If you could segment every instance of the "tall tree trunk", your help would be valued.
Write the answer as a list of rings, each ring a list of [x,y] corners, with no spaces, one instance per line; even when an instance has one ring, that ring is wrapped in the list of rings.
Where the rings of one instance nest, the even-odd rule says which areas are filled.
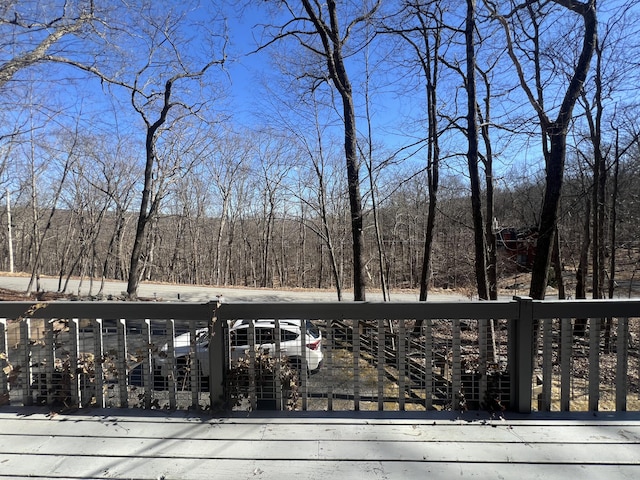
[[[495,217],[494,212],[494,187],[493,164],[493,152],[490,133],[491,113],[491,83],[487,73],[478,69],[483,79],[486,91],[484,102],[484,114],[481,113],[480,106],[477,106],[479,118],[481,122],[480,132],[482,137],[485,148],[485,154],[483,159],[483,163],[485,168],[485,187],[486,191],[485,196],[486,210],[485,227],[488,294],[490,300],[497,300],[498,294],[497,249],[497,244],[494,221]]]
[[[431,259],[435,229],[435,224],[437,208],[439,181],[440,148],[439,141],[437,106],[437,87],[439,71],[439,54],[441,37],[440,33],[442,28],[441,19],[442,12],[438,10],[437,26],[433,31],[433,56],[431,52],[429,30],[423,25],[424,51],[424,57],[420,56],[426,80],[426,89],[428,124],[427,178],[429,203],[427,215],[427,221],[424,246],[423,261],[420,282],[420,290],[419,301],[427,301],[428,287],[431,275]],[[416,328],[421,328],[422,320],[416,323]]]
[[[591,218],[591,199],[585,198],[585,212],[583,228],[583,234],[578,267],[576,273],[576,291],[575,295],[576,299],[586,299],[586,288],[588,265],[588,256],[591,240],[590,226]],[[586,331],[587,319],[585,318],[575,319],[574,330],[573,332],[575,336],[584,336]]]
[[[555,2],[579,14],[583,17],[585,29],[581,54],[559,110],[558,116],[554,122],[549,122],[543,111],[539,110],[542,122],[547,125],[545,130],[550,140],[549,160],[546,167],[545,190],[540,218],[539,235],[537,243],[530,288],[530,296],[535,299],[544,299],[546,291],[548,276],[548,271],[557,221],[557,216],[562,187],[566,154],[566,140],[569,124],[572,118],[573,109],[584,84],[594,51],[597,35],[597,26],[595,0],[584,3],[574,0],[552,0]]]
[[[573,117],[573,109],[584,85],[594,51],[597,35],[597,20],[595,0],[581,2],[577,0],[550,0],[553,2],[581,16],[584,24],[583,42],[580,55],[559,109],[555,120],[551,122],[544,107],[530,88],[520,61],[514,49],[514,40],[507,19],[496,11],[494,3],[485,0],[485,5],[491,13],[502,25],[507,43],[507,52],[513,63],[521,86],[538,115],[545,137],[549,139],[550,147],[546,160],[545,189],[541,211],[537,243],[529,294],[535,299],[544,299],[547,285],[549,267],[557,221],[558,207],[562,189],[566,151],[566,141],[569,125]],[[533,4],[528,2],[527,7]]]
[[[338,301],[343,301],[342,283],[333,240],[333,236],[329,227],[329,217],[326,206],[326,196],[324,183],[322,177],[320,180],[321,212],[321,216],[324,233],[324,236],[328,251],[332,274],[334,279]],[[318,260],[320,269],[319,276],[319,281],[322,282],[322,256],[321,254]]]
[[[616,130],[614,167],[614,171],[612,181],[612,191],[610,217],[610,225],[609,229],[610,233],[610,243],[611,247],[609,269],[608,296],[609,300],[614,298],[616,271],[616,245],[617,239],[616,235],[617,221],[617,212],[619,188],[619,169],[620,159],[619,136],[618,128]]]
[[[222,188],[223,196],[222,209],[218,227],[216,232],[214,256],[215,266],[214,265],[215,273],[214,283],[216,286],[220,285],[222,273],[221,265],[222,263],[222,244],[223,236],[227,222],[230,198],[230,194],[228,194],[226,189]]]
[[[326,0],[329,18],[329,25],[325,24],[324,19],[314,9],[315,4],[308,0],[301,0],[304,8],[321,39],[324,50],[324,56],[327,63],[329,75],[342,100],[344,128],[344,145],[349,197],[351,223],[353,262],[354,301],[366,301],[366,283],[365,268],[363,259],[364,251],[363,220],[362,203],[360,191],[359,166],[357,155],[357,136],[355,110],[351,83],[346,69],[342,50],[343,40],[340,34],[336,0]],[[360,17],[357,21],[365,21],[377,8],[378,3],[367,15]]]
[[[594,83],[595,87],[594,95],[595,103],[593,107],[587,97],[587,92],[582,91],[582,97],[584,104],[591,142],[593,146],[593,161],[592,214],[593,243],[592,254],[592,298],[604,298],[604,291],[605,261],[604,248],[606,228],[605,215],[605,198],[607,175],[606,163],[602,148],[602,117],[603,113],[602,94],[602,51],[597,40],[595,49],[596,57],[596,62]],[[595,107],[595,116],[593,111]]]
[[[342,67],[341,74],[345,87],[341,93],[343,102],[343,114],[345,121],[345,150],[351,218],[353,262],[354,301],[366,301],[366,280],[363,257],[364,253],[363,218],[360,189],[359,164],[357,157],[355,112],[350,84],[345,71]]]
[[[565,289],[563,275],[563,269],[561,257],[560,245],[559,232],[556,226],[556,231],[554,237],[554,243],[552,255],[554,272],[557,285],[558,295],[559,300],[566,299]]]
[[[466,81],[467,101],[468,108],[467,115],[467,131],[468,145],[467,160],[470,178],[472,212],[474,233],[475,261],[475,273],[478,297],[485,300],[489,298],[488,294],[486,270],[486,253],[484,224],[482,210],[480,182],[478,165],[479,161],[477,113],[476,102],[476,78],[475,73],[476,65],[474,41],[475,21],[475,0],[467,0],[467,9],[465,27],[467,77]]]
[[[142,271],[141,263],[147,226],[154,216],[158,206],[159,196],[153,197],[153,177],[156,158],[155,144],[159,130],[166,121],[170,109],[174,106],[171,102],[171,97],[173,85],[176,80],[185,75],[176,75],[165,82],[162,108],[156,121],[151,123],[141,109],[135,104],[136,89],[132,89],[131,103],[141,116],[146,126],[145,149],[145,165],[142,195],[131,256],[128,276],[127,295],[131,298],[136,298]]]
[[[374,227],[377,251],[380,285],[384,301],[390,301],[390,293],[386,275],[386,258],[382,232],[379,219],[377,186],[375,181],[373,160],[374,156],[373,151],[373,137],[370,106],[370,98],[369,94],[370,78],[368,56],[366,56],[365,65],[366,74],[365,91],[365,101],[367,136],[367,149],[366,154],[362,152],[362,157],[365,159],[371,199],[371,209]]]
[[[152,186],[155,157],[154,143],[156,130],[165,122],[163,117],[156,123],[156,128],[151,127],[147,129],[146,140],[145,144],[146,150],[146,156],[143,188],[134,241],[130,260],[127,291],[127,295],[132,298],[137,297],[137,293],[140,280],[141,270],[141,263],[146,230],[147,224],[149,223],[152,213],[151,208],[152,204]]]
[[[556,126],[550,131],[551,143],[549,162],[546,169],[545,192],[541,211],[536,253],[533,264],[530,291],[530,296],[535,299],[544,299],[548,280],[548,269],[550,262],[555,231],[557,223],[557,212],[561,194],[563,180],[566,151],[566,130]]]
[[[11,193],[9,187],[6,190],[6,202],[7,224],[7,230],[8,252],[9,269],[9,273],[14,273],[14,263],[13,240],[12,224],[11,207]]]

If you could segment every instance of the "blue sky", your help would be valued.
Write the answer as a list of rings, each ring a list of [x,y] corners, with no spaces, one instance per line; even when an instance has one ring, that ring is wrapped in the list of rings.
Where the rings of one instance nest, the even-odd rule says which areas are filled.
[[[299,104],[292,111],[265,89],[263,84],[268,83],[276,92],[291,94],[287,100],[291,103],[295,102],[295,92],[282,90],[278,82],[284,79],[271,62],[271,56],[282,48],[281,43],[263,51],[249,55],[259,43],[260,28],[255,25],[269,21],[265,15],[265,3],[251,3],[240,11],[238,6],[229,6],[229,2],[211,3],[203,1],[201,9],[193,13],[194,17],[215,30],[215,23],[209,20],[212,11],[220,7],[226,17],[230,41],[225,74],[214,68],[206,75],[212,85],[228,86],[229,96],[226,103],[213,103],[213,109],[226,109],[233,117],[232,123],[236,128],[274,126],[273,119],[279,115],[289,119],[298,126],[312,120]],[[49,116],[57,107],[61,111],[49,122],[52,127],[65,113],[71,126],[77,113],[81,111],[93,130],[107,135],[116,128],[122,133],[131,132],[139,134],[140,119],[128,103],[127,92],[119,87],[108,87],[69,68],[63,69],[48,66],[24,70],[20,75],[21,79],[42,78],[44,88],[33,93]],[[374,136],[376,140],[390,151],[425,135],[426,127],[416,121],[424,112],[424,88],[414,76],[402,75],[387,64],[374,72],[374,82],[378,88],[373,91]],[[518,144],[507,139],[497,152],[503,155],[506,169],[514,163],[514,156],[533,165],[539,165],[541,151],[535,140]],[[355,92],[360,132],[365,132],[362,78],[362,63],[351,62],[350,73]],[[459,78],[448,72],[448,89],[441,92],[441,104],[450,106],[457,98],[463,98]],[[451,153],[463,154],[466,149],[462,135],[457,131],[445,138],[444,147]],[[494,104],[494,115],[523,99],[517,87]],[[332,116],[332,127],[327,130],[340,143],[340,121],[333,111],[325,114],[325,119]],[[190,45],[191,54],[201,54],[205,39],[196,35]],[[386,53],[383,42],[378,44],[370,57],[375,64]],[[534,117],[533,111],[526,102],[521,102],[523,115]],[[397,87],[412,87],[413,91],[395,91]],[[508,62],[505,74],[499,79],[509,80]],[[176,4],[159,2],[157,8]],[[83,81],[69,81],[69,77],[83,78]],[[213,92],[204,90],[204,95],[214,96]],[[340,100],[336,99],[336,110],[340,109]],[[424,155],[416,160],[424,164]],[[19,95],[30,95],[25,91],[19,91]],[[290,85],[300,84],[290,79]],[[502,133],[495,130],[496,139]],[[49,121],[44,114],[41,121]],[[453,174],[464,172],[461,168]],[[115,93],[115,102],[110,93]],[[512,149],[513,155],[506,148]]]

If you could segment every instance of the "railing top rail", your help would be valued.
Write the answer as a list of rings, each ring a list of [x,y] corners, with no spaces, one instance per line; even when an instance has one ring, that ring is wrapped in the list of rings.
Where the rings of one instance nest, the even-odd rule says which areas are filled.
[[[578,300],[555,300],[533,301],[533,317],[538,319],[551,318],[583,318],[606,317],[640,317],[640,299],[582,299]]]
[[[188,302],[53,301],[47,302],[0,302],[0,317],[9,319],[28,318],[91,318],[170,319],[183,320],[211,318],[217,306],[217,317],[225,319],[248,318],[304,318],[324,320],[341,319],[359,319],[366,320],[389,319],[518,319],[520,299],[503,301],[403,302],[253,302],[226,303],[219,305],[215,302],[200,303]],[[590,300],[555,300],[533,301],[525,297],[521,300],[531,301],[533,318],[640,317],[640,299]]]
[[[305,318],[323,320],[355,319],[366,320],[389,319],[487,319],[491,318],[514,319],[518,317],[518,301],[478,302],[457,302],[318,302],[258,303],[226,303],[221,305],[217,311],[218,318],[228,319],[245,318]]]
[[[99,301],[63,301],[35,302],[0,302],[0,317],[9,319],[28,318],[40,318],[44,319],[61,318],[89,318],[116,319],[120,318],[131,319],[170,319],[181,320],[211,318],[215,303],[167,302],[129,302],[109,301],[105,302]]]

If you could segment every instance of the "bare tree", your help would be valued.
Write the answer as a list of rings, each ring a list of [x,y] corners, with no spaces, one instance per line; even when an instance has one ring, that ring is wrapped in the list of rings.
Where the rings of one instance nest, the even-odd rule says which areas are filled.
[[[293,157],[290,153],[290,143],[284,138],[274,135],[268,131],[260,135],[260,140],[254,146],[254,153],[256,161],[255,172],[260,199],[258,203],[260,209],[259,220],[259,239],[258,244],[260,248],[260,272],[259,287],[273,287],[272,262],[274,232],[276,217],[283,206],[283,198],[280,194],[283,189],[290,171],[296,166],[292,161]]]
[[[161,176],[158,169],[159,161],[157,144],[163,133],[167,132],[165,124],[169,122],[174,125],[185,116],[196,114],[201,106],[197,100],[189,104],[179,98],[174,98],[174,90],[179,83],[200,80],[213,65],[224,65],[225,55],[223,48],[219,59],[211,60],[199,69],[191,70],[182,57],[176,40],[172,35],[175,25],[169,21],[155,23],[155,19],[150,19],[150,51],[146,62],[137,72],[132,85],[130,100],[132,106],[145,124],[145,162],[143,188],[129,270],[127,293],[130,297],[136,297],[142,271],[143,248],[147,228],[158,213],[160,202],[165,192],[166,182],[181,169],[179,153],[174,156],[177,163],[172,164]],[[173,62],[160,64],[159,70],[156,56],[162,56],[173,55]],[[153,84],[156,76],[165,78],[161,85]],[[170,46],[168,51],[163,48],[166,43]]]
[[[223,252],[223,239],[230,234],[227,230],[231,225],[233,194],[235,186],[244,179],[249,165],[250,149],[251,145],[242,139],[240,134],[230,132],[216,143],[210,157],[205,163],[205,168],[209,176],[211,186],[215,188],[220,197],[219,222],[214,234],[213,269],[214,276],[212,281],[216,285],[225,284],[227,279],[225,264],[229,254]]]
[[[465,136],[467,149],[464,155],[466,159],[466,166],[469,176],[471,215],[474,250],[474,275],[477,295],[481,299],[491,299],[488,277],[488,273],[494,272],[491,262],[495,265],[495,239],[492,238],[491,229],[493,218],[493,193],[492,154],[487,121],[483,121],[482,114],[478,100],[476,75],[479,71],[485,80],[486,94],[484,107],[486,116],[490,113],[491,92],[487,74],[478,67],[476,48],[479,43],[476,4],[475,0],[467,0],[464,19],[464,29],[458,29],[452,26],[444,27],[442,23],[442,12],[440,12],[438,23],[441,29],[446,28],[457,34],[464,33],[464,67],[455,54],[451,59],[437,54],[432,62],[442,63],[459,75],[462,80],[465,93],[466,107],[464,118],[460,118],[456,115],[446,115],[450,128],[457,129]],[[485,167],[485,177],[487,209],[486,222],[483,212],[481,170],[481,164]],[[480,149],[479,136],[482,133],[487,152],[483,155]],[[435,110],[429,120],[435,122]],[[440,154],[439,145],[436,143],[438,155],[438,165]],[[433,176],[433,165],[427,172]],[[431,185],[437,188],[431,190],[436,194],[438,185]],[[430,204],[433,200],[435,209],[435,198],[430,198]],[[432,135],[441,135],[437,130]],[[434,141],[430,136],[430,143]]]
[[[467,119],[466,132],[468,142],[467,161],[470,176],[471,198],[475,253],[475,274],[478,294],[479,298],[485,300],[489,299],[487,283],[485,229],[482,211],[481,191],[479,171],[478,166],[480,162],[478,139],[478,117],[476,87],[476,55],[475,51],[476,9],[476,0],[466,0],[467,10],[465,24],[466,66]]]
[[[128,258],[125,262],[124,247],[124,238],[127,216],[132,204],[136,172],[128,167],[132,162],[131,153],[127,151],[126,140],[120,140],[113,152],[107,153],[103,156],[95,156],[93,160],[97,170],[93,184],[98,189],[109,199],[111,213],[110,217],[112,227],[109,232],[106,251],[102,252],[103,257],[101,278],[98,296],[102,293],[106,278],[126,279]]]
[[[287,36],[294,36],[304,48],[325,63],[327,73],[314,78],[314,88],[323,82],[330,80],[342,99],[342,119],[344,127],[344,146],[350,205],[353,259],[354,301],[366,301],[366,280],[364,259],[363,213],[360,189],[359,167],[357,143],[356,115],[351,81],[345,63],[345,49],[355,28],[370,20],[381,4],[379,0],[370,8],[363,8],[363,12],[358,14],[342,30],[341,13],[335,0],[329,0],[323,4],[307,0],[301,0],[302,12],[294,6],[294,2],[286,1],[282,2],[291,15],[292,21],[282,29],[272,42]],[[313,75],[310,71],[305,75]]]
[[[408,45],[419,66],[419,70],[424,77],[427,120],[427,135],[426,139],[427,157],[426,171],[427,175],[428,205],[427,218],[420,283],[420,301],[427,300],[429,283],[431,274],[432,253],[434,238],[438,196],[440,161],[440,146],[438,120],[438,86],[441,50],[442,34],[444,27],[442,5],[438,2],[431,2],[427,3],[407,1],[404,6],[403,15],[399,25],[390,29],[401,36]],[[420,328],[421,321],[415,327]]]
[[[495,205],[494,162],[493,147],[490,135],[492,91],[491,80],[488,71],[484,71],[476,65],[477,69],[483,80],[485,91],[483,106],[477,105],[478,115],[480,123],[480,132],[485,148],[484,154],[479,154],[484,166],[485,176],[485,206],[486,210],[485,223],[487,271],[487,291],[489,300],[497,300],[498,294],[497,249],[495,214]]]
[[[365,145],[357,144],[361,157],[366,165],[371,208],[371,214],[373,221],[373,225],[377,250],[378,266],[378,274],[384,301],[390,301],[390,292],[386,273],[387,269],[387,264],[379,212],[379,205],[378,184],[376,181],[377,170],[382,168],[383,162],[380,167],[376,168],[374,164],[374,138],[372,122],[372,97],[371,86],[372,74],[370,62],[370,51],[367,47],[365,57],[365,72],[364,84],[362,88],[364,91],[366,127],[366,137],[364,141]]]
[[[98,21],[93,0],[87,0],[78,2],[66,2],[61,6],[52,2],[29,2],[22,5],[11,2],[5,2],[0,9],[0,29],[4,38],[11,40],[1,47],[5,54],[0,67],[0,88],[6,85],[14,76],[20,70],[39,63],[50,61],[60,61],[61,57],[51,54],[52,47],[61,41],[65,37],[81,34],[83,30],[93,22]],[[40,3],[50,3],[47,5],[37,5]],[[31,7],[35,7],[32,12]]]
[[[330,177],[326,171],[330,170],[323,145],[322,130],[318,122],[316,113],[315,131],[316,135],[315,142],[316,147],[301,135],[300,140],[303,144],[304,149],[311,162],[314,176],[317,183],[316,189],[315,202],[306,201],[316,213],[320,220],[320,227],[308,220],[303,223],[309,228],[323,241],[326,246],[337,295],[338,302],[343,300],[341,276],[338,265],[336,249],[334,245],[334,235],[332,232],[330,215],[328,203],[328,181]],[[323,267],[322,255],[318,260],[320,269]],[[318,278],[319,284],[322,279],[322,272],[320,271]]]
[[[63,161],[62,172],[57,184],[55,187],[50,209],[43,229],[40,229],[40,221],[39,217],[40,213],[38,197],[39,190],[38,187],[39,183],[38,176],[35,165],[35,146],[33,138],[30,146],[31,150],[30,166],[31,198],[31,204],[33,219],[33,236],[35,252],[32,264],[31,275],[27,288],[27,292],[40,289],[39,281],[41,261],[43,254],[43,242],[52,225],[52,220],[56,212],[61,194],[65,186],[65,182],[72,165],[76,160],[76,150],[78,142],[77,124],[75,131],[71,132],[71,144],[67,146]]]
[[[520,85],[537,114],[546,136],[545,141],[549,140],[549,155],[546,163],[545,192],[541,210],[539,232],[529,294],[536,299],[543,299],[545,295],[554,236],[558,219],[557,215],[563,181],[566,152],[566,144],[568,128],[573,117],[573,110],[585,82],[595,48],[597,35],[597,20],[595,0],[581,2],[577,0],[552,0],[553,3],[568,11],[580,16],[584,25],[584,31],[580,53],[554,120],[550,118],[529,85],[522,66],[521,57],[517,55],[510,22],[516,15],[519,10],[528,6],[530,2],[515,5],[511,11],[504,14],[498,13],[498,8],[494,1],[484,0],[493,17],[499,21],[502,26],[507,44],[507,51],[517,73]]]

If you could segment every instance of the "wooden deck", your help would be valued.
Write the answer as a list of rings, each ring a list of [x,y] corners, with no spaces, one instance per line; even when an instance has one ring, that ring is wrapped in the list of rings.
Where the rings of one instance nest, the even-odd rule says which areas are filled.
[[[200,413],[127,410],[80,410],[75,413],[50,416],[43,410],[3,406],[0,410],[0,478],[18,478],[225,479],[410,479],[414,478],[449,479],[456,477],[523,479],[640,479],[640,415],[636,413],[521,416],[507,413],[504,420],[492,420],[483,412],[470,412],[459,418],[453,413],[435,414],[345,412],[341,413],[246,414],[232,417],[213,417]]]

